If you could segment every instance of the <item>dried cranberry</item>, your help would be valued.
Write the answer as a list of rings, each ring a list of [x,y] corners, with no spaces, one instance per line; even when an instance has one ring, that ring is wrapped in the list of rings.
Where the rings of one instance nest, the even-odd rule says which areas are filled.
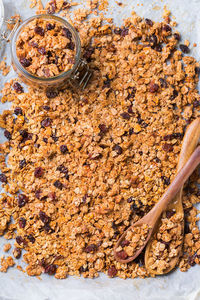
[[[123,151],[121,147],[117,144],[113,146],[113,150],[119,155],[121,155]]]
[[[30,41],[29,44],[31,47],[36,48],[38,47],[38,43],[37,43],[34,41]]]
[[[40,47],[39,49],[38,47],[38,51],[41,55],[45,55],[46,53],[46,51],[44,47]]]
[[[129,135],[130,135],[134,134],[134,130],[135,129],[131,128],[129,130]]]
[[[20,130],[20,135],[21,135],[23,139],[27,139],[28,137],[28,132],[25,128],[24,130]]]
[[[48,143],[48,138],[45,138],[44,136],[43,141],[46,143]]]
[[[157,157],[156,156],[155,160],[158,164],[159,163],[162,161]]]
[[[180,39],[180,34],[178,33],[174,33],[174,35],[173,35],[176,40],[179,41]]]
[[[47,23],[46,27],[48,31],[51,30],[53,30],[55,28],[55,24]]]
[[[129,203],[133,202],[134,200],[134,198],[132,196],[128,198],[127,201]]]
[[[20,236],[16,236],[16,242],[20,245],[26,242],[25,241],[25,240]]]
[[[21,256],[21,252],[22,252],[20,248],[16,247],[13,252],[14,257],[17,259],[19,259]]]
[[[166,211],[166,218],[168,218],[168,219],[172,217],[176,212],[177,211],[171,211],[173,210],[169,211]]]
[[[121,35],[122,29],[119,27],[115,28],[114,29],[114,33],[118,35]]]
[[[174,89],[173,92],[174,93],[170,96],[170,100],[174,100],[178,95],[178,91]]]
[[[87,48],[86,47],[83,57],[87,60],[89,60],[94,52],[95,48],[91,46]]]
[[[60,139],[54,134],[52,134],[51,137],[54,141],[55,142],[56,142]]]
[[[54,230],[50,227],[49,223],[45,223],[47,224],[44,224],[43,229],[44,229],[46,233],[50,234],[54,232]]]
[[[120,36],[121,35],[122,37],[126,37],[124,36],[128,35],[129,31],[129,28],[126,28],[122,29]]]
[[[46,105],[44,105],[43,108],[44,110],[49,111],[50,109],[50,107]]]
[[[162,149],[167,152],[169,152],[173,151],[173,145],[171,144],[166,143],[162,145]]]
[[[48,264],[50,265],[46,265],[45,268],[44,272],[47,273],[49,274],[47,275],[53,275],[57,272],[56,271],[57,268],[55,264]]]
[[[55,192],[50,192],[48,195],[48,196],[52,201],[56,200],[56,196]]]
[[[41,36],[44,36],[44,32],[45,33],[43,28],[39,26],[36,26],[34,29],[35,33]]]
[[[86,266],[87,267],[82,266],[79,268],[79,272],[82,273],[88,271],[88,267]]]
[[[35,197],[38,199],[42,198],[41,197],[41,190],[39,189],[40,190],[36,190],[35,193]]]
[[[121,243],[121,247],[124,247],[129,245],[131,243],[127,240],[123,240]]]
[[[155,44],[154,50],[158,52],[161,52],[162,50],[162,45],[161,44],[157,44],[156,46]]]
[[[74,42],[70,41],[72,42],[68,43],[67,48],[71,50],[74,50],[75,49],[75,45]]]
[[[4,136],[9,140],[11,140],[12,136],[10,132],[7,130],[4,131]]]
[[[1,175],[0,173],[0,182],[5,183],[9,182],[7,180],[7,179],[6,175],[2,173]]]
[[[26,159],[21,160],[19,161],[19,165],[20,169],[23,169],[26,165]]]
[[[111,81],[107,75],[107,79],[103,81],[103,88],[109,88],[110,86]]]
[[[19,94],[24,92],[24,90],[22,86],[19,84],[21,83],[15,82],[13,85],[14,90],[18,93],[19,93]]]
[[[17,115],[22,115],[22,109],[20,107],[16,107],[14,110],[14,114]]]
[[[188,263],[190,266],[194,266],[196,264],[195,260],[196,256],[196,254],[193,255],[188,257]]]
[[[161,78],[160,77],[159,81],[162,88],[167,88],[168,86],[168,85],[165,79]]]
[[[34,175],[37,179],[38,178],[42,177],[44,173],[44,169],[40,167],[36,167],[38,168],[35,168]]]
[[[163,30],[167,32],[171,32],[172,31],[171,27],[167,24],[164,24],[162,28]]]
[[[67,174],[68,173],[68,169],[63,165],[61,165],[57,167],[58,168],[56,169],[62,173]]]
[[[31,64],[31,59],[28,59],[24,57],[25,58],[21,58],[20,61],[21,65],[26,68],[27,66],[28,68]]]
[[[108,127],[104,124],[99,124],[99,126],[98,126],[102,134],[103,133],[104,134],[108,132]]]
[[[200,106],[200,101],[196,100],[193,102],[193,107],[196,108]]]
[[[57,90],[52,89],[52,87],[50,90],[50,88],[46,90],[46,94],[47,98],[52,99],[58,96],[58,94]]]
[[[108,276],[112,278],[116,276],[117,274],[117,268],[116,270],[115,266],[111,266],[110,268],[109,266],[108,272]]]
[[[44,224],[46,224],[50,222],[50,217],[46,215],[46,213],[42,211],[40,211],[39,214],[39,216],[41,220]]]
[[[41,125],[44,129],[44,127],[49,127],[50,126],[52,122],[51,118],[48,117],[44,119],[41,121]]]
[[[32,234],[28,235],[27,236],[27,237],[31,243],[34,243],[35,241],[35,239]]]
[[[149,91],[152,93],[154,93],[158,91],[159,87],[159,85],[153,82],[150,82],[149,87]]]
[[[87,253],[93,253],[97,250],[97,246],[95,244],[91,244],[87,246],[84,248],[84,251]]]
[[[22,217],[19,219],[19,227],[21,228],[25,228],[26,224],[26,219]]]
[[[20,208],[24,206],[26,205],[24,204],[26,204],[28,200],[27,196],[23,194],[19,194],[18,199],[18,205]]]
[[[49,2],[49,6],[48,11],[49,14],[54,14],[56,10],[57,6],[56,5],[56,1],[55,0],[51,0],[53,1]]]
[[[147,17],[145,20],[146,24],[152,27],[153,25],[153,24],[152,20],[148,19]]]
[[[190,51],[190,49],[188,48],[189,47],[183,44],[180,44],[180,48],[183,53],[188,54]]]
[[[63,184],[58,180],[57,179],[54,183],[54,186],[59,189],[61,190],[63,188]]]
[[[170,178],[169,178],[165,176],[161,176],[162,181],[163,179],[164,184],[168,186],[169,184],[170,186]]]
[[[65,153],[69,152],[67,146],[65,145],[61,145],[60,148],[61,153],[65,154]]]
[[[120,259],[124,260],[128,257],[127,253],[123,250],[122,250],[118,252],[117,251],[117,255]]]
[[[68,28],[64,27],[63,26],[62,33],[62,34],[70,40],[72,39],[72,34],[70,30]]]
[[[155,34],[154,34],[150,36],[149,39],[150,44],[153,49],[157,44],[157,38]]]
[[[199,75],[200,73],[200,67],[195,67],[195,74]]]
[[[121,112],[121,117],[126,120],[130,120],[130,116],[129,113],[125,112],[123,112],[122,114]]]

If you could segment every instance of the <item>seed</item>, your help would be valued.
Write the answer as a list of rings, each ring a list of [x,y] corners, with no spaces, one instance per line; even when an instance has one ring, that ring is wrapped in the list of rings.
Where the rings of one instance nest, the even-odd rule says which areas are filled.
[[[65,154],[65,153],[69,152],[67,146],[65,145],[61,145],[60,148],[61,153]]]
[[[92,245],[88,245],[88,246],[84,248],[84,251],[87,253],[93,253],[97,250],[97,246],[94,244],[90,244]]]
[[[119,155],[122,154],[123,151],[121,147],[117,144],[113,146],[113,150]]]
[[[7,130],[4,131],[4,136],[9,140],[11,140],[12,136],[10,132]]]
[[[38,168],[35,168],[34,175],[37,179],[38,178],[42,177],[44,173],[44,169],[40,167],[36,167]]]
[[[20,169],[24,169],[22,168],[26,166],[26,159],[21,160],[19,161],[19,165]]]
[[[190,50],[186,45],[182,44],[180,46],[181,51],[186,54],[187,54],[191,51]]]
[[[5,183],[9,182],[7,180],[7,179],[6,175],[2,173],[1,175],[0,173],[0,182]]]
[[[45,268],[44,272],[47,273],[49,274],[47,275],[53,275],[57,272],[56,271],[57,268],[55,264],[48,264],[50,265],[46,265]]]
[[[121,259],[123,260],[127,258],[128,257],[127,253],[123,250],[122,250],[118,252],[117,251],[117,256]]]
[[[125,112],[124,112],[120,114],[122,118],[126,120],[130,120],[130,117],[129,113]]]
[[[54,183],[54,186],[59,189],[61,190],[63,188],[63,184],[58,180],[57,179]]]
[[[21,228],[25,228],[26,224],[26,219],[22,217],[19,219],[19,227]]]
[[[152,27],[153,25],[153,24],[152,20],[148,19],[147,17],[145,20],[146,24]]]
[[[63,35],[69,39],[70,41],[72,38],[72,34],[70,30],[68,28],[64,27],[63,27],[62,31]]]
[[[149,91],[152,93],[156,93],[154,92],[158,91],[159,87],[159,85],[153,82],[150,82],[149,87]]]
[[[107,273],[109,277],[113,278],[114,277],[117,275],[117,268],[116,270],[115,266],[111,266],[108,270],[108,273]]]
[[[52,99],[58,96],[58,92],[56,90],[52,89],[48,89],[47,88],[46,93],[47,98]]]
[[[19,259],[21,256],[21,249],[16,247],[13,251],[13,254],[16,259]]]
[[[45,33],[43,28],[39,26],[36,26],[34,29],[35,33],[41,36],[44,36],[44,32]]]
[[[27,196],[23,194],[19,194],[18,199],[18,205],[20,208],[24,206],[26,205],[24,204],[26,204],[28,200]]]
[[[19,94],[24,92],[23,87],[17,82],[16,81],[13,85],[14,90],[18,93],[19,93]]]
[[[50,222],[50,217],[46,215],[46,213],[42,211],[40,211],[39,214],[39,216],[41,220],[44,224],[46,224]]]
[[[49,30],[53,30],[55,28],[55,24],[47,23],[46,27],[48,31]]]
[[[20,107],[16,107],[14,110],[14,114],[17,115],[22,115],[22,109]]]
[[[169,152],[173,151],[173,145],[171,144],[165,143],[164,145],[163,143],[162,149],[167,152]]]
[[[50,126],[52,122],[51,118],[48,117],[44,119],[41,121],[41,125],[44,129],[44,127],[49,127]]]
[[[27,66],[28,68],[31,64],[31,59],[28,59],[24,57],[25,58],[21,58],[20,61],[21,65],[26,68]]]

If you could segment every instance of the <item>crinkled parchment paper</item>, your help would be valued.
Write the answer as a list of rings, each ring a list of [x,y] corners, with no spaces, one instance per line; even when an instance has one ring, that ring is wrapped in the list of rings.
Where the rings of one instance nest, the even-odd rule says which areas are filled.
[[[169,275],[155,278],[139,279],[130,279],[124,280],[116,278],[110,280],[107,276],[103,275],[96,279],[92,279],[76,278],[70,277],[64,280],[57,280],[53,277],[43,275],[40,280],[34,277],[30,277],[14,268],[9,269],[7,274],[0,273],[0,300],[64,300],[131,300],[138,299],[163,300],[167,299],[174,300],[196,300],[200,299],[200,266],[192,267],[188,272],[184,273],[177,270]],[[190,47],[192,55],[198,60],[200,59],[200,0],[170,0],[166,1],[138,0],[125,0],[117,1],[126,4],[123,8],[119,6],[112,0],[110,0],[110,8],[107,14],[115,19],[115,22],[121,24],[124,18],[128,17],[133,9],[141,16],[153,19],[157,21],[161,19],[164,5],[169,8],[179,25],[178,28],[182,35],[183,40],[188,39],[191,43]],[[19,12],[24,19],[34,14],[34,10],[29,9],[30,0],[4,0],[6,18]],[[0,51],[1,59],[6,55],[9,63],[10,57],[9,46],[7,46],[4,54],[2,48]],[[4,82],[15,76],[13,71],[6,77],[0,79],[0,89]],[[7,242],[4,238],[0,238],[0,254],[3,255],[3,245]],[[0,131],[0,142],[4,142],[3,131]],[[0,105],[0,110],[7,108],[9,104]],[[193,42],[197,42],[197,48],[193,47]],[[82,0],[82,3],[87,2]]]

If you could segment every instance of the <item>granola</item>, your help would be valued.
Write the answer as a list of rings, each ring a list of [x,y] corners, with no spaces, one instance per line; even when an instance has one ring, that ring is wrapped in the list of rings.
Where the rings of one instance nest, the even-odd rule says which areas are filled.
[[[73,24],[79,32],[82,44],[82,54],[95,74],[87,88],[81,93],[72,90],[56,91],[48,93],[30,87],[28,92],[24,92],[22,84],[16,79],[6,84],[3,90],[2,102],[13,101],[12,110],[4,112],[0,117],[0,123],[7,141],[0,146],[1,183],[9,195],[4,194],[0,200],[1,210],[0,233],[15,240],[14,257],[19,258],[24,250],[23,258],[27,264],[26,272],[30,275],[38,275],[45,273],[60,278],[65,278],[69,275],[81,275],[92,278],[98,276],[98,272],[105,272],[110,277],[133,278],[150,276],[144,265],[143,253],[131,264],[121,264],[114,259],[113,250],[117,240],[126,229],[149,211],[161,197],[175,174],[177,161],[185,128],[190,121],[199,116],[200,100],[196,87],[200,70],[199,65],[193,57],[185,55],[189,48],[179,47],[180,34],[174,31],[168,22],[155,23],[149,19],[143,20],[133,12],[121,28],[110,24],[102,24],[102,16],[88,20],[80,18]],[[195,183],[198,177],[195,173],[191,178],[183,199],[186,218],[184,249],[179,266],[183,272],[192,265],[200,262],[200,233],[196,224],[198,211],[192,206],[199,201],[199,191]],[[12,215],[15,223],[9,223]],[[4,161],[8,155],[8,166]]]
[[[22,66],[30,73],[40,77],[53,77],[72,69],[75,62],[75,55],[76,49],[74,40],[71,32],[68,28],[63,26],[60,22],[54,20],[38,19],[34,19],[34,20],[25,25],[21,31],[18,38],[16,45],[16,50],[17,56]]]

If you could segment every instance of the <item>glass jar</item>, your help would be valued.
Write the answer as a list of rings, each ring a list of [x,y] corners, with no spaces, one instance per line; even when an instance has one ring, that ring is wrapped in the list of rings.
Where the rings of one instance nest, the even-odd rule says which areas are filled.
[[[15,32],[12,39],[11,44],[11,55],[13,67],[16,72],[21,79],[27,84],[35,87],[36,86],[39,88],[46,89],[57,88],[55,89],[63,88],[69,85],[73,87],[78,87],[85,88],[92,74],[85,60],[81,58],[81,44],[79,36],[77,32],[74,27],[70,25],[67,21],[59,17],[52,15],[46,15],[37,15],[30,18],[24,21],[18,28]],[[55,21],[59,23],[64,27],[68,28],[72,35],[73,41],[75,44],[76,53],[75,54],[75,61],[72,69],[63,72],[55,76],[51,77],[40,77],[27,71],[21,64],[17,55],[16,43],[21,32],[29,23],[36,19],[43,19],[51,21],[51,20]]]

